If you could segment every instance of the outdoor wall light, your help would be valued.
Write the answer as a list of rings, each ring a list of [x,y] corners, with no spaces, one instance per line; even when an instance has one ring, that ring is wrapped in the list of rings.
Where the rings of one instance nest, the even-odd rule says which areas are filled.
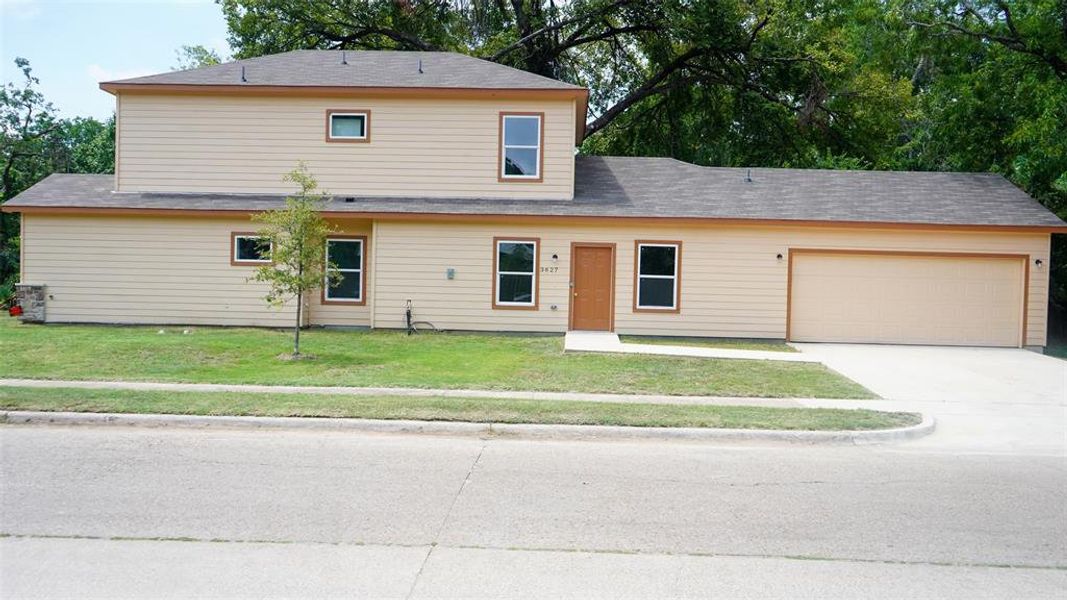
[[[1040,268],[1043,264],[1043,260],[1041,259],[1036,259],[1034,265]]]
[[[553,254],[551,258],[553,262],[558,262],[558,254]]]
[[[776,256],[776,259],[780,261],[783,260],[783,255],[782,253],[778,253]]]

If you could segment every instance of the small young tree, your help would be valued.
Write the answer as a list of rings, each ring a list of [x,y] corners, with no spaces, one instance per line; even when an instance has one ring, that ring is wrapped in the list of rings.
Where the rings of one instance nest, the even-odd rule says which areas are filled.
[[[321,214],[326,198],[325,192],[317,191],[317,182],[302,161],[299,166],[284,177],[285,181],[295,183],[299,188],[298,194],[286,198],[286,207],[253,215],[253,221],[262,224],[257,233],[265,246],[269,244],[271,263],[258,268],[251,280],[268,284],[269,289],[265,298],[271,306],[279,306],[290,300],[296,301],[296,317],[292,358],[300,358],[300,338],[303,299],[306,292],[320,288],[324,283],[337,277],[337,273],[328,267],[325,254],[326,238],[332,230]]]

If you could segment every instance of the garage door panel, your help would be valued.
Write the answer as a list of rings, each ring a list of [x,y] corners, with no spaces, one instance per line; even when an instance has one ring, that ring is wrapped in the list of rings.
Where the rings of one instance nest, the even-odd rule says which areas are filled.
[[[1015,258],[820,253],[797,252],[793,257],[791,284],[790,338],[797,341],[1018,346],[1021,342],[1023,310],[1024,260]]]

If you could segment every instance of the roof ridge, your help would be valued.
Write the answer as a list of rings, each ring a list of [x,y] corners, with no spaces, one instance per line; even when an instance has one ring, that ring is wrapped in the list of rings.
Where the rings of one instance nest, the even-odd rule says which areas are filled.
[[[538,90],[556,90],[576,93],[586,91],[584,87],[454,50],[371,50],[295,49],[282,52],[234,59],[218,64],[101,82],[101,87],[107,91],[117,90],[124,85],[238,86],[251,88],[258,86],[287,87],[486,89],[527,91]],[[342,62],[338,56],[346,52],[349,58]]]

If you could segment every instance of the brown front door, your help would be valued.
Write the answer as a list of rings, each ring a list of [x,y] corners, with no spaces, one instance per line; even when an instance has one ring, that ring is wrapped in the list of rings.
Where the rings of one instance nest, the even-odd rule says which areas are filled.
[[[571,329],[578,330],[611,331],[613,327],[614,277],[614,244],[574,244],[572,251],[572,268]]]

